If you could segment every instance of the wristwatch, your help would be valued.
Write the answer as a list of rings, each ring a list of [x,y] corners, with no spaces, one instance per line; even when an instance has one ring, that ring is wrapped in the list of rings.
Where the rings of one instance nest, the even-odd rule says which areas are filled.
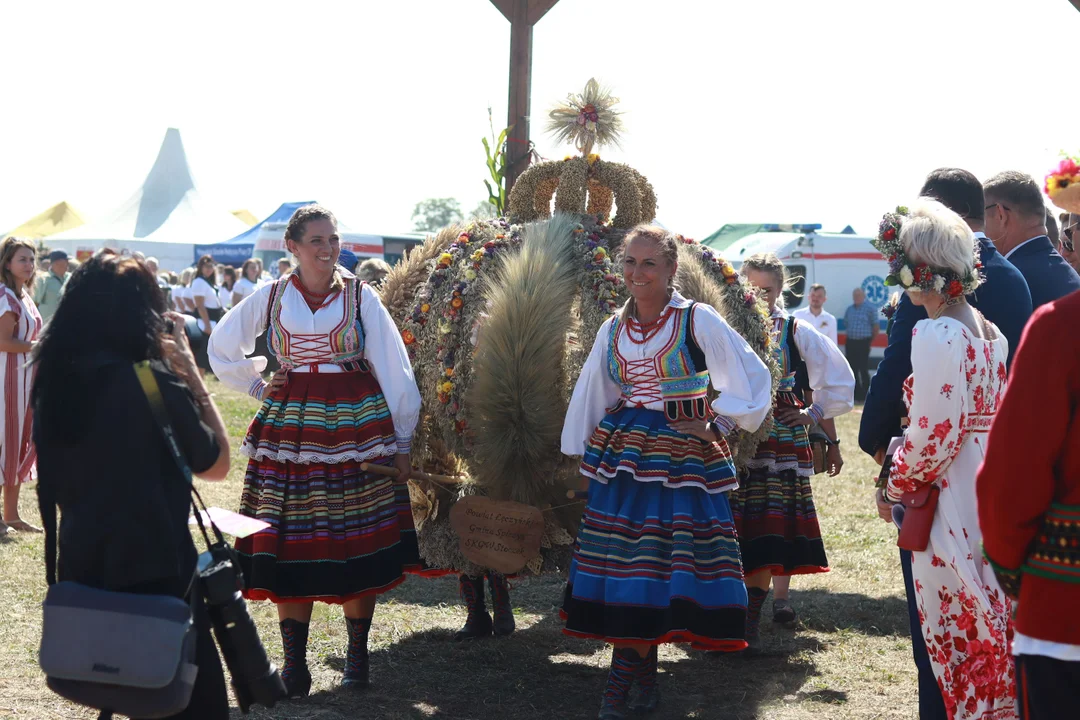
[[[836,440],[832,440],[825,435],[826,444],[830,446],[839,446],[841,442],[839,436]]]

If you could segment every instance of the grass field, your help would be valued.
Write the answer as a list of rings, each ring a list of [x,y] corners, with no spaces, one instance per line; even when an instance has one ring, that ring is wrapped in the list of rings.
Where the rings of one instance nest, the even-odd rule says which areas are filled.
[[[659,653],[664,702],[653,718],[759,719],[783,720],[917,717],[915,678],[894,532],[877,518],[872,500],[872,462],[858,451],[855,443],[859,417],[857,411],[839,420],[847,466],[840,478],[815,477],[815,493],[832,572],[795,578],[792,598],[801,615],[802,627],[791,632],[763,623],[764,655],[750,659],[732,656],[714,660],[681,646],[665,645]],[[469,720],[552,720],[595,718],[611,652],[603,644],[563,636],[556,612],[564,578],[552,576],[515,582],[512,594],[519,630],[513,637],[455,645],[450,638],[464,619],[455,579],[412,579],[380,599],[371,636],[372,689],[361,695],[339,689],[347,633],[340,608],[316,605],[308,657],[315,680],[310,698],[251,712],[255,718],[336,720],[346,718]],[[42,600],[45,592],[42,537],[14,533],[0,541],[0,718],[93,718],[95,714],[59,701],[47,689],[37,664]],[[212,386],[233,438],[234,466],[226,482],[201,485],[208,504],[235,509],[239,498],[244,462],[235,451],[255,408],[254,402],[213,382]],[[279,664],[281,656],[275,609],[268,602],[250,606],[268,650]],[[37,522],[36,495],[33,485],[22,489],[22,517]]]

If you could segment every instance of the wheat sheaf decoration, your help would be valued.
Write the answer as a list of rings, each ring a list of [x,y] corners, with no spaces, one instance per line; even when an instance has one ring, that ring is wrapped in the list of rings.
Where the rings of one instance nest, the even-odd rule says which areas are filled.
[[[621,113],[613,108],[620,100],[612,95],[610,89],[602,87],[595,79],[589,79],[582,93],[571,93],[565,103],[559,104],[550,111],[547,129],[557,141],[572,144],[584,156],[591,155],[594,145],[619,146],[622,129]]]
[[[591,150],[600,145],[618,146],[622,130],[621,114],[613,108],[619,101],[594,79],[590,79],[582,93],[571,94],[565,103],[554,108],[549,115],[548,129],[557,141],[570,143],[580,152],[581,156],[569,156],[561,161],[548,161],[531,166],[517,180],[512,189],[508,203],[508,215],[516,222],[525,223],[551,218],[552,211],[592,216],[616,229],[626,229],[654,220],[656,213],[656,194],[647,179],[628,165],[604,161]],[[612,208],[618,210],[612,218]]]

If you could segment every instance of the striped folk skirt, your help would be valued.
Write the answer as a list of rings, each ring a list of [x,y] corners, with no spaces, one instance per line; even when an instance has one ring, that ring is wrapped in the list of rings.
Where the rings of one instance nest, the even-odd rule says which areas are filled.
[[[698,439],[672,432],[660,411],[625,409],[608,415],[595,432],[582,463],[582,473],[591,478],[588,502],[576,543],[562,608],[566,634],[609,641],[654,644],[685,641],[700,649],[737,650],[744,648],[745,613],[747,598],[735,529],[725,492],[704,490],[705,485],[730,485],[725,479],[732,473],[730,456]],[[621,445],[611,438],[632,431],[646,442]],[[648,475],[633,472],[632,467],[649,469]],[[670,466],[672,479],[661,471]],[[680,477],[684,484],[669,482]]]
[[[768,569],[775,575],[809,574],[828,571],[828,563],[819,527],[810,479],[813,473],[813,457],[806,428],[802,426],[789,427],[777,421],[767,439],[762,442],[740,481],[739,489],[731,494],[731,507],[738,534],[744,568],[748,575],[758,570]],[[792,392],[777,393],[777,407],[803,407]]]
[[[397,448],[393,424],[380,387],[370,371],[333,374],[291,373],[288,383],[265,401],[248,431],[242,450],[249,458],[239,512],[270,523],[270,528],[237,541],[236,548],[245,578],[245,597],[255,600],[340,603],[393,588],[404,579],[404,573],[419,568],[420,564],[407,487],[390,477],[361,471],[361,462],[391,465]]]

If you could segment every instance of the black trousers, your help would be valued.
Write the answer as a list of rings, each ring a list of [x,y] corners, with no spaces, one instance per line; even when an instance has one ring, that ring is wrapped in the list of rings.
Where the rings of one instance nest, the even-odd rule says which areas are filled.
[[[907,600],[913,655],[917,670],[918,684],[919,716],[920,720],[948,720],[948,715],[926,646],[919,617],[916,591],[914,585],[912,569],[912,552],[901,549],[900,553]]]
[[[1080,661],[1073,662],[1035,655],[1016,656],[1016,669],[1017,697],[1021,720],[1057,720],[1076,716],[1080,711]]]
[[[845,347],[845,353],[850,366],[854,374],[856,383],[855,392],[855,397],[860,400],[864,399],[869,389],[870,382],[869,365],[869,358],[872,338],[856,339],[847,337]]]

